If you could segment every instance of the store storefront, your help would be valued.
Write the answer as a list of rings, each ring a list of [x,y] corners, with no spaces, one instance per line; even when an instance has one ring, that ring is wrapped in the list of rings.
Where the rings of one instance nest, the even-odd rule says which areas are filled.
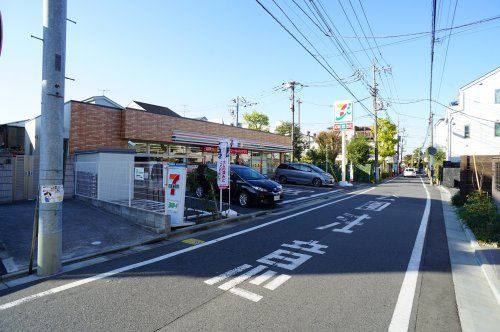
[[[157,161],[187,165],[191,170],[201,163],[217,163],[217,145],[222,138],[232,141],[231,162],[250,166],[265,175],[272,175],[279,163],[289,159],[291,148],[291,139],[285,136],[199,120],[181,117],[176,113],[165,107],[138,102],[133,102],[123,109],[79,102],[70,101],[67,108],[70,120],[69,136],[70,154],[80,151],[85,151],[103,148],[125,148],[136,150],[135,161]]]

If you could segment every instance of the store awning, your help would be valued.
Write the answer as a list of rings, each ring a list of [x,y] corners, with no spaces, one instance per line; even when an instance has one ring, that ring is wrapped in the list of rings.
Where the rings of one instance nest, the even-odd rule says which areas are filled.
[[[214,146],[218,145],[219,141],[223,139],[232,139],[238,141],[238,147],[247,149],[251,150],[255,150],[269,152],[290,152],[292,148],[291,146],[282,145],[265,142],[252,141],[243,139],[240,139],[236,137],[223,137],[198,133],[182,131],[173,131],[172,137],[172,141],[177,143],[198,145],[207,146]]]

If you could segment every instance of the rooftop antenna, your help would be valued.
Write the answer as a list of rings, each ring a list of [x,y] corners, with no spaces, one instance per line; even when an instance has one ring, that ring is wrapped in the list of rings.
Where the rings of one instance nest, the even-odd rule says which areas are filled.
[[[110,92],[112,90],[106,89],[99,89],[98,91],[102,92],[102,96],[106,96],[105,95],[106,92]]]

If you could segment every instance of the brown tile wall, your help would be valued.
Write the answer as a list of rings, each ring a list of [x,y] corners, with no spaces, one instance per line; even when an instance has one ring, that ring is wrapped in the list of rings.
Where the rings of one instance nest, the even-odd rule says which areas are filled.
[[[127,148],[127,141],[122,138],[122,110],[116,109],[86,103],[82,103],[71,101],[71,108],[70,137],[70,154],[73,154],[75,150],[91,150],[99,148]]]
[[[226,136],[237,139],[244,139],[284,145],[291,145],[291,138],[279,135],[240,128],[203,121],[165,116],[161,115],[148,113],[131,109],[125,109],[123,112],[123,132],[124,138],[134,140],[171,142],[172,130],[178,130],[201,133],[201,134]]]
[[[90,104],[71,101],[70,147],[70,153],[73,154],[75,150],[91,150],[99,148],[126,148],[128,140],[171,142],[172,130],[180,130],[204,134],[226,136],[238,139],[244,139],[284,145],[292,145],[289,137],[213,123],[189,119],[172,117],[144,112],[132,109],[121,110]]]

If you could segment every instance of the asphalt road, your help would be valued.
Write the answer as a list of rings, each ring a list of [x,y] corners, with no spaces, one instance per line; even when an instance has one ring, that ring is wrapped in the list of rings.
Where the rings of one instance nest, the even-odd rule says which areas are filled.
[[[229,330],[309,330],[375,331],[385,330],[458,331],[460,327],[452,281],[441,207],[436,190],[429,188],[429,201],[421,179],[398,179],[375,187],[346,192],[327,197],[318,203],[284,209],[266,217],[193,236],[197,241],[178,242],[105,263],[73,271],[48,280],[0,291],[0,330],[110,330],[115,331],[142,330],[146,331]]]

